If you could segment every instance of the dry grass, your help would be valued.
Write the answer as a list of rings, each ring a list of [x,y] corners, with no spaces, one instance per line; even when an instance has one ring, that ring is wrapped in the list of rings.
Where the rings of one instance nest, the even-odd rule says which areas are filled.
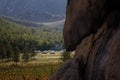
[[[18,65],[15,65],[15,63],[11,61],[6,62],[0,61],[0,80],[48,80],[48,78],[58,67],[62,62],[61,58],[61,54],[58,52],[54,53],[56,54],[49,54],[51,53],[45,54],[40,54],[40,53],[35,56],[35,59],[28,62],[23,62],[21,61],[16,64]]]
[[[0,80],[48,80],[48,78],[58,67],[62,62],[60,58],[61,58],[61,54],[37,54],[35,57],[37,58],[34,60],[32,60],[28,62],[23,62],[21,61],[17,63],[17,66],[14,62],[10,61],[5,62],[1,61],[0,62]]]
[[[7,65],[3,64],[5,65],[0,65],[0,80],[48,80],[48,77],[57,69],[60,64],[61,63],[53,63],[39,64],[35,64],[23,63],[25,64],[11,65]]]

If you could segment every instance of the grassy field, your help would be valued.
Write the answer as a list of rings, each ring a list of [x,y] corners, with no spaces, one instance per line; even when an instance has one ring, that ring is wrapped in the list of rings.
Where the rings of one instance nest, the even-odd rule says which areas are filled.
[[[56,54],[42,54],[40,53],[36,54],[36,55],[33,60],[31,60],[27,62],[25,62],[21,61],[17,63],[17,66],[14,62],[10,61],[4,61],[0,60],[0,80],[48,80],[49,76],[57,69],[62,62],[61,58],[61,54],[58,52],[54,53]],[[71,56],[73,56],[72,54]]]
[[[11,61],[6,62],[0,61],[0,80],[48,80],[48,78],[58,67],[62,62],[61,59],[61,54],[38,54],[35,56],[35,60],[34,60],[27,62],[18,62],[17,65],[13,62]]]
[[[49,54],[43,54],[39,53],[35,56],[35,60],[34,60],[29,63],[49,63],[53,62],[51,63],[55,62],[54,63],[63,61],[61,59],[61,54],[58,53],[52,54],[47,53]]]
[[[48,78],[58,67],[61,63],[43,63],[39,64],[41,63],[37,64],[23,63],[20,64],[20,62],[18,65],[12,64],[7,64],[9,63],[0,65],[0,80],[48,80]]]

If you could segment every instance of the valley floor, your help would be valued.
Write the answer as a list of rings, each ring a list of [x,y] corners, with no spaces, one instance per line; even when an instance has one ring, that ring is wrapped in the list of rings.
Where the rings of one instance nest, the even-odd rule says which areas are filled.
[[[11,61],[5,62],[4,60],[4,63],[1,59],[0,64],[0,80],[48,80],[49,76],[55,71],[62,62],[61,58],[61,54],[51,54],[47,53],[49,54],[44,54],[38,53],[34,58],[36,59],[31,61],[25,62],[18,62],[17,64]]]

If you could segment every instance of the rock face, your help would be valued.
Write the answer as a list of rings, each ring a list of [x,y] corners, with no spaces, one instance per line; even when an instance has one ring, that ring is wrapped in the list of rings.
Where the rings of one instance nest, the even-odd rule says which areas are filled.
[[[70,60],[69,60],[62,64],[59,68],[49,79],[50,80],[120,80],[120,33],[120,1],[118,0],[68,0],[67,7],[67,13],[64,29],[64,43],[66,50],[71,51],[76,50],[75,57]]]

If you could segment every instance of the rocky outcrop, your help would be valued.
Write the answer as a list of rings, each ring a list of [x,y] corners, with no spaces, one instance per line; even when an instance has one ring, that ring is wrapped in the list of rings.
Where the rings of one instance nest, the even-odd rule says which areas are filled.
[[[68,0],[67,7],[67,14],[64,29],[64,43],[66,50],[71,51],[76,50],[74,58],[71,58],[73,59],[67,61],[59,67],[59,69],[48,79],[51,80],[120,80],[120,54],[120,4],[119,6],[120,2],[119,0]]]

